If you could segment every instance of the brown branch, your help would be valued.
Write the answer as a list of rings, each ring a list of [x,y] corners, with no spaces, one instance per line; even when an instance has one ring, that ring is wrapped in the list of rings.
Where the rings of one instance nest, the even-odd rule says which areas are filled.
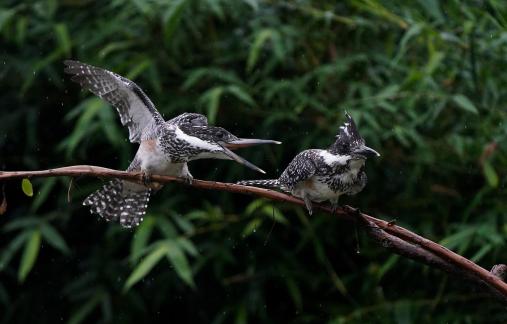
[[[368,234],[374,241],[398,254],[433,267],[437,267],[451,273],[456,273],[475,282],[507,304],[507,284],[494,274],[479,266],[471,261],[432,241],[418,235],[404,228],[359,212],[352,207],[346,206],[336,210],[334,215],[347,220],[358,221],[359,225],[365,229]],[[84,165],[78,165],[53,169],[36,171],[22,171],[0,172],[0,180],[21,178],[67,176],[73,177],[84,176],[93,176],[101,178],[118,178],[141,183],[143,179],[141,173],[132,173],[94,166]],[[278,201],[304,206],[304,201],[280,192],[267,189],[220,182],[194,180],[191,186],[197,188],[209,190],[217,190],[252,195]],[[178,182],[184,183],[183,179],[169,176],[153,175],[150,180],[160,183]],[[333,213],[329,207],[316,204],[316,208],[328,213]]]

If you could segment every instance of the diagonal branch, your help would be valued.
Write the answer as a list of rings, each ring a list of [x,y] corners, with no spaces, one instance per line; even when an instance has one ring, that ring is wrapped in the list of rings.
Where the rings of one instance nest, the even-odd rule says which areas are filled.
[[[446,271],[468,279],[482,287],[487,291],[500,299],[503,303],[507,304],[507,284],[495,275],[471,261],[432,241],[416,234],[404,228],[360,212],[352,207],[345,206],[335,211],[335,215],[343,219],[356,221],[374,241],[400,255]],[[79,165],[53,169],[36,171],[20,171],[0,172],[0,181],[18,178],[47,177],[66,176],[74,177],[83,176],[93,176],[101,178],[118,178],[135,182],[143,183],[143,176],[140,172],[130,173],[101,167],[85,165]],[[252,195],[278,201],[304,206],[304,202],[297,198],[280,192],[267,189],[220,182],[194,180],[190,186],[201,189],[224,191]],[[177,182],[185,183],[183,179],[169,176],[153,175],[150,180],[161,183]],[[323,205],[316,205],[316,208],[331,214],[331,209]]]

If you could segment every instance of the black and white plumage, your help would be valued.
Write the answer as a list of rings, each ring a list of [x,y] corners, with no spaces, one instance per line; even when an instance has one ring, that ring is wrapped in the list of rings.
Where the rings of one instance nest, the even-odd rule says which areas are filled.
[[[360,136],[356,126],[350,115],[346,114],[347,121],[341,126],[335,142],[326,150],[318,149],[309,149],[298,154],[289,164],[278,179],[240,181],[239,184],[281,189],[303,199],[310,215],[312,212],[312,202],[331,201],[332,207],[336,209],[340,195],[354,195],[363,190],[367,182],[367,177],[364,169],[365,161],[370,156],[380,156],[376,151],[366,146],[364,139]]]
[[[112,105],[119,113],[122,124],[128,127],[130,142],[141,144],[127,171],[142,171],[148,180],[150,174],[170,175],[184,178],[191,182],[193,178],[188,169],[187,161],[207,158],[233,160],[259,172],[266,173],[256,166],[234,153],[232,149],[260,144],[280,144],[280,142],[268,140],[238,138],[223,128],[208,125],[207,119],[204,115],[193,113],[184,113],[166,122],[146,94],[133,82],[113,72],[76,61],[66,60],[65,72],[73,75],[71,79]],[[114,180],[86,198],[83,204],[90,207],[90,211],[108,220],[116,221],[125,227],[137,226],[143,219],[152,189],[146,186],[122,180]]]

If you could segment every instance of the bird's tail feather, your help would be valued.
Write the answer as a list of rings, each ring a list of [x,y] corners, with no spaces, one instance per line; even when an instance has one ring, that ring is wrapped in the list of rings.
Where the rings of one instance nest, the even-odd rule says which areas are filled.
[[[124,227],[130,228],[138,225],[143,219],[151,193],[151,189],[143,186],[116,179],[111,181],[100,189],[90,195],[84,200],[83,205],[90,207],[90,213],[99,215],[108,221],[118,222]]]
[[[269,179],[265,180],[246,180],[237,182],[237,184],[250,186],[254,186],[268,188],[280,188],[280,184],[278,179]]]

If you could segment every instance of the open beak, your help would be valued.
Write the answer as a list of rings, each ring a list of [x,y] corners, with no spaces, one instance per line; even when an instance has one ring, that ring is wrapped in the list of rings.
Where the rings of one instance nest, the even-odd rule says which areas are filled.
[[[363,145],[358,148],[359,149],[354,150],[354,153],[358,155],[364,156],[365,158],[374,157],[379,157],[380,155],[378,152],[364,145]]]
[[[263,144],[281,144],[281,142],[272,140],[257,139],[253,139],[241,138],[240,139],[222,144],[222,146],[224,146],[232,150],[240,148],[246,147]]]
[[[261,173],[265,174],[266,172],[238,155],[233,152],[225,146],[227,144],[223,144],[220,146],[222,146],[224,154],[225,154],[233,160],[250,168]]]

